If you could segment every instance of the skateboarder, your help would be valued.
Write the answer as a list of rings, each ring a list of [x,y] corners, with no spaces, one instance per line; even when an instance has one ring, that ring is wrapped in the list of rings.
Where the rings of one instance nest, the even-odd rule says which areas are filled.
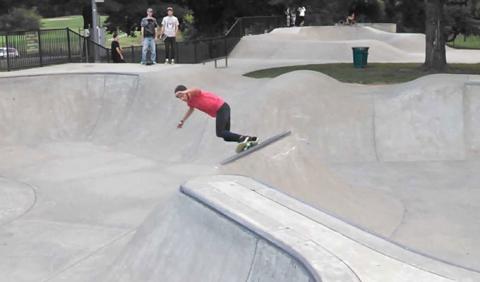
[[[184,124],[196,108],[197,109],[207,114],[216,119],[216,135],[228,142],[236,142],[241,143],[256,142],[258,137],[237,134],[230,131],[230,107],[223,99],[210,92],[194,88],[188,90],[184,85],[180,85],[175,88],[175,96],[188,104],[189,109],[177,126],[177,128],[182,128]]]

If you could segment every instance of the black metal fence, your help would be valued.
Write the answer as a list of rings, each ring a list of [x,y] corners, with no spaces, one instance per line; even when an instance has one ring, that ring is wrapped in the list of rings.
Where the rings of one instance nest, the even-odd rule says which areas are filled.
[[[68,29],[55,29],[0,33],[0,71],[6,71],[66,63],[88,63],[95,62],[106,63],[110,62],[110,49],[95,43],[88,38],[67,28]],[[243,36],[247,35],[260,34],[268,32],[275,28],[285,26],[286,22],[284,16],[272,16],[268,17],[244,17],[237,20],[224,36],[178,42],[176,48],[176,63],[200,63],[228,56]],[[137,63],[141,62],[142,46],[123,47],[125,61],[131,63]],[[157,44],[157,62],[165,61],[165,49],[163,44]]]
[[[69,29],[50,29],[48,30],[42,30],[0,33],[0,71],[6,71],[43,66],[73,62],[109,62],[109,51],[108,49]]]
[[[287,25],[283,16],[269,16],[267,17],[244,17],[237,19],[230,29],[223,36],[178,42],[176,46],[176,62],[183,64],[191,64],[200,63],[220,58],[227,57],[229,53],[233,50],[243,36],[247,35],[260,34],[269,32],[275,28],[281,27]],[[125,61],[131,63],[140,63],[142,54],[142,46],[132,46],[130,47],[123,47]],[[161,62],[165,61],[165,50],[164,45],[160,43],[156,47],[157,58],[157,62]]]

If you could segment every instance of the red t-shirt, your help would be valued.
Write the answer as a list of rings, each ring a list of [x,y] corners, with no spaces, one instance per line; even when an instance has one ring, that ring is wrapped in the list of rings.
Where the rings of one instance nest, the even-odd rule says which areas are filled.
[[[193,96],[187,102],[188,106],[192,107],[206,113],[212,117],[216,117],[217,111],[221,108],[224,103],[223,99],[210,92],[204,91],[202,89],[200,94]]]

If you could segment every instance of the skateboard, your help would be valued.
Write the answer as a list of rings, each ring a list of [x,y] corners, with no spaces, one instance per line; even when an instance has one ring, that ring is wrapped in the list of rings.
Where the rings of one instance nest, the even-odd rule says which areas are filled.
[[[246,145],[247,147],[248,142],[242,146],[244,147],[244,148],[236,153],[236,154],[224,160],[219,164],[224,165],[226,165],[246,156],[265,147],[282,139],[290,135],[292,131],[285,131],[281,133],[270,137],[257,144],[250,144],[250,147],[249,147],[245,149]],[[251,142],[254,143],[256,142]],[[240,143],[239,146],[241,145]],[[238,150],[238,145],[237,148]]]

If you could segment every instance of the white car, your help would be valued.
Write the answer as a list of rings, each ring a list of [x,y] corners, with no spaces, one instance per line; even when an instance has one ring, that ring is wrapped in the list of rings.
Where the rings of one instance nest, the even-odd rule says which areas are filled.
[[[14,49],[16,48],[9,47],[11,48],[1,47],[0,50],[0,58],[7,58],[7,48],[8,50],[8,56],[11,58],[18,58],[20,56],[18,50]]]

